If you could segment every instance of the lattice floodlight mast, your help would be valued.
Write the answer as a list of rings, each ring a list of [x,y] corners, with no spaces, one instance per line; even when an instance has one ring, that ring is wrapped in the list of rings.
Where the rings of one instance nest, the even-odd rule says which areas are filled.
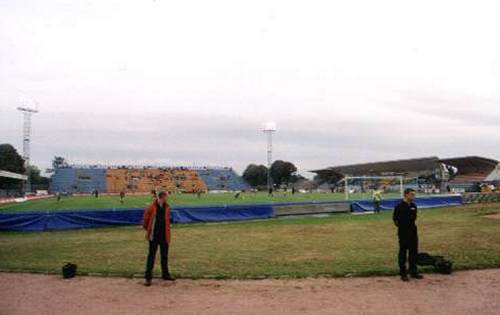
[[[270,172],[273,160],[272,159],[272,136],[275,131],[276,133],[276,123],[274,122],[268,122],[266,123],[265,123],[262,130],[265,134],[267,139],[267,164],[268,168],[267,175],[267,187],[268,191],[270,191],[272,187],[272,181]]]
[[[31,181],[29,169],[30,163],[30,146],[31,124],[31,116],[39,111],[32,108],[21,106],[16,109],[23,113],[23,155],[25,170],[27,177],[24,192],[31,192]]]

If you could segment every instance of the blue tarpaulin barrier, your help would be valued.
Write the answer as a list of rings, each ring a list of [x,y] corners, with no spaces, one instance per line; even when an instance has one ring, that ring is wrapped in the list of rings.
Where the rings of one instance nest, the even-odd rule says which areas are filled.
[[[71,211],[47,212],[47,211],[15,213],[0,213],[0,230],[29,231],[62,230],[100,227],[118,225],[132,225],[141,223],[143,213],[143,209],[114,209],[86,210],[82,209]],[[173,223],[184,223],[209,222],[265,219],[273,217],[273,207],[285,205],[328,204],[335,202],[329,201],[322,202],[284,203],[253,205],[239,205],[173,208],[171,212],[171,219]],[[461,205],[463,200],[461,195],[447,195],[445,196],[438,196],[417,198],[416,203],[421,208],[443,207]],[[352,211],[356,212],[371,211],[374,207],[372,200],[363,201],[352,201],[351,206]],[[382,210],[392,210],[401,199],[388,199],[382,201],[381,206]],[[337,201],[342,204],[346,201]]]
[[[444,196],[437,196],[416,198],[415,202],[419,208],[431,208],[453,206],[463,205],[463,200],[461,195],[446,195]],[[374,211],[374,205],[373,201],[369,200],[363,200],[361,201],[356,201],[352,202],[351,206],[351,210],[354,212]],[[401,201],[401,198],[397,198],[395,199],[390,199],[382,200],[381,205],[381,210],[393,210],[396,205]]]
[[[121,225],[140,224],[143,216],[143,209],[103,209],[101,210],[82,210],[51,212],[37,212],[15,213],[0,214],[0,230],[29,231],[61,230],[102,227],[106,226]],[[200,207],[186,208],[174,208],[171,212],[171,222],[178,223],[210,222],[223,221],[231,221],[269,218],[273,216],[273,210],[271,205],[256,205],[242,206],[237,206]]]
[[[259,219],[264,219],[273,217],[273,209],[271,205],[234,205],[230,206],[197,207],[189,208],[174,208],[171,215],[173,223],[183,223],[206,222],[229,221]]]

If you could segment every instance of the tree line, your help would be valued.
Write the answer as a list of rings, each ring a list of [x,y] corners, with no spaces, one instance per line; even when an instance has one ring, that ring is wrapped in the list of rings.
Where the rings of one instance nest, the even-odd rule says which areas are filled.
[[[26,174],[26,170],[23,158],[11,144],[0,144],[0,170],[2,170],[20,174]],[[36,189],[40,189],[44,190],[48,189],[49,179],[41,175],[40,169],[34,165],[30,165],[28,169],[32,187]],[[20,180],[9,178],[0,178],[0,190],[15,190],[20,191],[22,188],[23,182]]]
[[[280,160],[277,160],[272,163],[270,170],[270,175],[274,187],[279,187],[283,186],[287,187],[305,178],[298,174],[296,166],[292,162]],[[249,185],[255,188],[263,188],[267,186],[268,167],[252,163],[247,166],[242,176]]]

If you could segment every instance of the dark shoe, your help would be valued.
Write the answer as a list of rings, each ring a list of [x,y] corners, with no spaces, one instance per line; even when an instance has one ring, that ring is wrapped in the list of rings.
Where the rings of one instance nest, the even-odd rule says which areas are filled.
[[[152,280],[150,279],[145,279],[144,286],[148,287],[151,286],[152,282]]]
[[[409,279],[407,275],[405,274],[403,275],[401,275],[401,280],[405,282],[409,281]]]
[[[411,278],[417,279],[421,279],[425,278],[421,275],[417,273],[418,274],[412,274],[411,275],[410,274]]]
[[[167,276],[162,276],[162,279],[166,281],[175,281],[175,278],[173,277],[169,274],[165,275]]]

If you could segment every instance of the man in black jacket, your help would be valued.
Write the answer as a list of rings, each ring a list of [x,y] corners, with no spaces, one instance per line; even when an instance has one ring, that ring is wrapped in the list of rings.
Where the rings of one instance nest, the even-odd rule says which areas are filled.
[[[398,230],[399,246],[399,254],[398,256],[401,280],[408,281],[408,278],[406,266],[407,255],[408,253],[409,269],[410,277],[417,279],[422,279],[423,277],[419,274],[417,269],[418,239],[417,227],[415,223],[417,216],[417,207],[414,202],[415,196],[415,190],[411,189],[406,189],[404,192],[404,199],[395,207],[393,215],[393,220]]]

